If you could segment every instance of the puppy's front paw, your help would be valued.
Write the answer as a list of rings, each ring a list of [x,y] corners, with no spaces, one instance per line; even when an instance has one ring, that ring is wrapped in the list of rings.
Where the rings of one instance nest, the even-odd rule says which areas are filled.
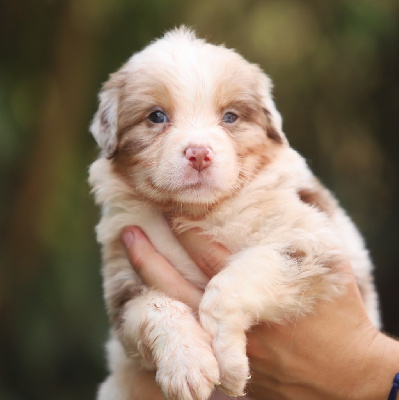
[[[160,387],[163,394],[168,400],[208,400],[215,386],[219,384],[219,368],[210,346],[206,349],[202,348],[198,348],[182,344],[182,348],[176,349],[176,353],[166,354],[164,360],[158,360],[156,378],[157,382]]]
[[[248,359],[246,355],[246,340],[245,331],[243,327],[243,321],[240,321],[239,314],[240,310],[232,310],[225,302],[225,297],[220,296],[220,291],[212,285],[205,293],[200,308],[200,320],[204,329],[211,335],[213,350],[219,365],[221,388],[226,394],[234,397],[245,395],[244,391],[249,375],[249,368]]]

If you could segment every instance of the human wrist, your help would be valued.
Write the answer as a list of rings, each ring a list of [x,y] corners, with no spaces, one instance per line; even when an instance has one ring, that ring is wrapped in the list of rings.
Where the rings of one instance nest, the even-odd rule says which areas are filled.
[[[378,332],[374,337],[369,347],[365,353],[361,366],[362,382],[359,382],[352,398],[355,400],[387,400],[395,374],[399,372],[399,342],[391,338],[380,332]]]

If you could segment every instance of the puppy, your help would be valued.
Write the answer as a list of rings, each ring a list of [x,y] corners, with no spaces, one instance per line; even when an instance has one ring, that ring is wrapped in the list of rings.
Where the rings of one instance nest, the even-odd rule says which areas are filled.
[[[344,278],[334,269],[334,262],[343,256],[350,260],[370,318],[379,327],[378,303],[371,274],[372,266],[362,239],[351,221],[334,198],[316,179],[301,156],[290,147],[282,129],[282,120],[272,100],[270,79],[255,65],[249,63],[232,50],[200,41],[189,29],[181,28],[170,32],[130,58],[105,84],[99,96],[99,108],[92,122],[91,131],[103,152],[90,168],[90,181],[98,204],[102,206],[102,218],[97,227],[97,238],[102,247],[105,301],[113,327],[108,347],[110,375],[99,389],[99,400],[163,399],[207,400],[217,386],[230,396],[242,396],[250,373],[246,351],[246,330],[261,321],[276,323],[295,319],[311,311],[317,301],[330,299],[342,293],[345,286]],[[120,238],[122,229],[128,225],[139,225],[159,251],[189,280],[205,290],[198,314],[184,304],[142,284],[127,260]],[[227,266],[209,281],[193,263],[170,231],[169,223],[178,231],[199,228],[209,237],[227,247],[232,253]]]

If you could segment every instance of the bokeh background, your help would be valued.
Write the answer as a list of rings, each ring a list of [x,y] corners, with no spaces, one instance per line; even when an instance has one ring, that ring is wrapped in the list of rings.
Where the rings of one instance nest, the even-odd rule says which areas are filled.
[[[168,29],[184,23],[195,28],[200,36],[236,49],[248,59],[261,65],[275,81],[275,100],[284,118],[284,127],[292,145],[305,155],[317,175],[333,190],[364,233],[377,267],[376,275],[386,331],[399,336],[399,156],[399,2],[395,0],[203,0],[199,1],[163,0],[1,0],[0,5],[0,292],[0,400],[91,399],[105,372],[103,345],[108,329],[101,294],[100,259],[93,228],[100,215],[89,193],[86,170],[97,154],[95,143],[88,132],[88,125],[96,107],[96,95],[103,81],[131,55]]]

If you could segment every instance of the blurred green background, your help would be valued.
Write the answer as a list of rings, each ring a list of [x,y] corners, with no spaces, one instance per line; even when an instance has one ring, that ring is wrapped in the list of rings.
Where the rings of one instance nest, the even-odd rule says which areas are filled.
[[[260,64],[274,80],[276,103],[284,118],[284,127],[292,145],[305,155],[317,175],[333,190],[364,233],[377,267],[377,284],[380,292],[385,328],[390,334],[399,335],[399,217],[399,2],[395,0],[208,0],[194,1],[172,0],[38,0],[32,1],[0,0],[0,221],[1,229],[0,264],[0,400],[92,399],[98,384],[105,375],[103,348],[108,328],[102,301],[99,250],[92,231],[100,213],[93,203],[87,183],[87,168],[98,152],[87,126],[96,108],[96,96],[102,82],[131,55],[167,29],[183,23],[194,27],[200,36],[235,48],[249,60]]]

